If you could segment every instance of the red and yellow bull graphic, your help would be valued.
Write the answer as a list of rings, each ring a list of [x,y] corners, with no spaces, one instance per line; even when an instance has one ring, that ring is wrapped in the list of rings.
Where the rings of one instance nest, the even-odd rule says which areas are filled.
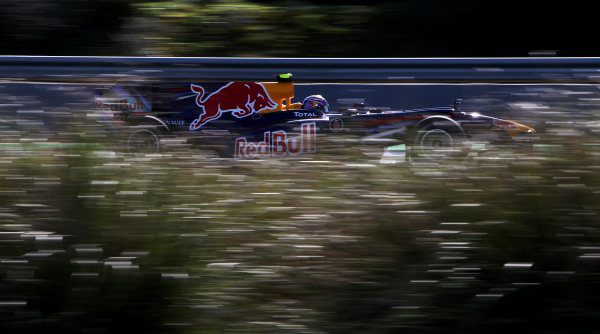
[[[292,102],[294,95],[294,84],[290,82],[283,83],[277,82],[266,82],[262,83],[252,82],[230,82],[211,94],[205,97],[205,88],[199,85],[191,84],[191,91],[196,94],[196,105],[201,108],[199,117],[190,124],[190,130],[197,130],[210,121],[218,119],[226,112],[230,112],[235,118],[243,118],[258,113],[267,113],[279,111],[301,109],[301,103],[296,103]]]
[[[195,130],[199,129],[208,122],[220,118],[224,112],[230,112],[235,118],[243,118],[259,112],[263,110],[276,108],[278,105],[271,97],[263,85],[255,82],[231,82],[204,98],[205,91],[202,86],[191,84],[191,91],[197,94],[196,99],[196,105],[201,108],[201,112],[198,118],[190,123],[190,130]]]
[[[263,135],[263,141],[257,142],[248,142],[245,137],[240,137],[235,140],[235,150],[234,154],[235,158],[244,158],[246,159],[261,158],[282,157],[287,155],[294,156],[304,153],[312,153],[316,152],[316,123],[305,123],[301,125],[301,131],[300,136],[292,137],[282,130],[278,131],[266,131]]]

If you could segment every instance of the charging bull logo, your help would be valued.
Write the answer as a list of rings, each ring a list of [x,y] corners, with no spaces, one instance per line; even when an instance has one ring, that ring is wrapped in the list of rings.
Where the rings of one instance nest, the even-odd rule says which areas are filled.
[[[202,86],[191,84],[191,91],[197,94],[196,99],[196,103],[202,110],[200,116],[190,124],[190,130],[196,130],[200,128],[209,121],[220,118],[224,112],[230,112],[235,118],[243,118],[266,109],[272,109],[278,106],[272,99],[262,84],[253,82],[230,82],[205,98],[204,99],[205,91]]]

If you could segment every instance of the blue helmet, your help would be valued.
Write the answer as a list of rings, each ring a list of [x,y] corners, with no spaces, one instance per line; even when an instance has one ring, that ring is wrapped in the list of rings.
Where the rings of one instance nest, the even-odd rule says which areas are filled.
[[[320,111],[324,113],[328,113],[329,111],[329,106],[327,101],[323,96],[319,95],[311,95],[307,97],[306,97],[302,103],[302,109],[309,111]]]

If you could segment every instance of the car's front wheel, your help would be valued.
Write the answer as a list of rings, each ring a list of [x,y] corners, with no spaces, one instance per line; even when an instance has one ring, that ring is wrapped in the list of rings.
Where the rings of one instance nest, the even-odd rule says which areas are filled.
[[[461,128],[453,124],[451,125],[431,125],[422,127],[416,130],[413,137],[413,142],[410,148],[410,156],[412,160],[421,160],[436,161],[445,160],[453,158],[463,158],[468,152],[465,143],[465,134]]]

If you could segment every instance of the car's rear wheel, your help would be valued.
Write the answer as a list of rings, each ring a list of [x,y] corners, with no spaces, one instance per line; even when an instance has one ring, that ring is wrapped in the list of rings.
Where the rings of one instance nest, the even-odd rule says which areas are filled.
[[[155,128],[148,128],[144,127],[142,128],[134,128],[127,140],[127,152],[135,154],[151,154],[160,152],[161,146],[160,140],[161,134],[159,130]]]

